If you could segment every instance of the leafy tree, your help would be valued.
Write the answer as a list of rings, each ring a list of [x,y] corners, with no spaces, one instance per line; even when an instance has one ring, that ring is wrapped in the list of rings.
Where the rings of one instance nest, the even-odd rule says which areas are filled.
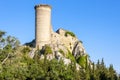
[[[109,80],[117,80],[116,72],[115,71],[112,64],[111,64],[108,70],[109,70]]]
[[[98,60],[97,64],[93,63],[88,63],[88,56],[77,56],[79,57],[75,60],[74,56],[72,55],[70,51],[68,51],[68,55],[66,57],[70,59],[71,61],[72,62],[68,65],[65,65],[62,59],[58,61],[57,59],[47,60],[46,57],[48,54],[52,54],[53,53],[51,47],[47,45],[41,50],[39,50],[39,49],[35,51],[35,55],[33,59],[28,56],[28,54],[31,50],[31,47],[19,47],[19,41],[15,38],[11,36],[6,36],[5,38],[5,32],[1,31],[0,32],[0,80],[120,80],[120,75],[117,74],[113,67],[113,65],[110,65],[110,67],[106,67],[103,59],[100,61]],[[80,65],[81,67],[78,71],[76,68],[76,60]],[[44,60],[40,59],[41,54],[44,54]],[[64,51],[60,51],[61,53]]]
[[[5,35],[6,32],[0,30],[0,38],[4,35]]]

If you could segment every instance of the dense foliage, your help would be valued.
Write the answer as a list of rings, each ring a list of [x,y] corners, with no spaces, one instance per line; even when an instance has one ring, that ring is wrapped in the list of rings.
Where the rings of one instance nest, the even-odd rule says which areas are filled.
[[[72,61],[75,62],[76,61],[75,58],[69,50],[68,51],[67,56],[66,57]]]
[[[72,59],[73,59],[73,63],[72,61],[69,65],[64,65],[64,63],[62,60],[58,61],[57,59],[47,60],[46,58],[41,60],[39,59],[40,57],[39,50],[35,52],[35,55],[33,59],[29,57],[28,53],[30,52],[31,48],[29,47],[19,46],[19,42],[16,38],[9,36],[5,37],[4,35],[5,33],[1,31],[0,32],[0,80],[120,80],[120,78],[118,74],[116,72],[113,67],[113,65],[111,65],[107,68],[105,65],[103,59],[102,61],[98,61],[97,64],[93,63],[89,64],[87,63],[86,56],[82,57],[82,56],[79,57],[77,62],[81,65],[85,66],[83,67],[81,67],[80,70],[76,70],[76,63],[73,58],[69,51],[68,56],[68,57]],[[47,54],[47,53],[51,53],[51,51],[50,47],[46,46],[45,49],[44,53]],[[47,56],[45,55],[44,55],[45,57]]]
[[[81,65],[82,68],[85,68],[87,64],[86,65],[87,60],[87,56],[80,56],[79,58],[78,56],[77,62],[80,66]]]

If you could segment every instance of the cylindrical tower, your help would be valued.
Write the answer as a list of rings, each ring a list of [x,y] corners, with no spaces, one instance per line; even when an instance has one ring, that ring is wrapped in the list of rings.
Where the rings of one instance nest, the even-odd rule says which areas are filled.
[[[35,36],[36,44],[35,44],[37,48],[40,48],[41,50],[42,46],[44,46],[45,44],[49,44],[51,41],[50,42],[51,38],[51,6],[47,5],[43,4],[45,5],[42,4],[40,5],[36,5],[35,8]]]

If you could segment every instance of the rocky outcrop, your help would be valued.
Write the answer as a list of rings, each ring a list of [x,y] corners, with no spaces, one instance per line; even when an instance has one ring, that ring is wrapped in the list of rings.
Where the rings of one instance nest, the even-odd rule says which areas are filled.
[[[75,35],[71,32],[63,29],[59,29],[55,32],[52,31],[51,38],[51,43],[46,45],[48,46],[49,46],[52,52],[52,53],[49,54],[49,51],[48,54],[46,56],[47,59],[50,60],[54,58],[56,58],[58,61],[62,59],[64,62],[64,64],[68,65],[69,64],[74,60],[76,60],[79,56],[83,56],[87,55],[85,50],[81,41],[79,41]],[[44,51],[39,54],[41,54],[40,59],[44,59],[45,58],[43,53],[45,53],[43,52],[47,49],[45,49],[46,44],[41,50],[42,51]],[[35,52],[32,50],[29,54],[32,59],[34,55],[33,53]],[[76,63],[77,69],[81,68],[80,67],[80,65]],[[34,45],[35,42],[33,40],[30,44]],[[90,62],[89,60],[88,62]]]
[[[74,56],[75,57],[79,56],[77,55],[81,55],[81,56],[86,54],[86,52],[80,41],[76,41],[74,44],[73,51],[72,49],[72,53]]]
[[[82,55],[86,54],[86,52],[83,46],[81,41],[78,40],[76,36],[72,36],[68,34],[66,37],[66,35],[67,31],[68,33],[69,31],[62,29],[58,29],[55,34],[55,32],[52,33],[52,41],[51,39],[52,43],[51,41],[52,45],[58,45],[54,47],[58,49],[55,50],[62,49],[66,54],[68,50],[76,57],[78,55]]]

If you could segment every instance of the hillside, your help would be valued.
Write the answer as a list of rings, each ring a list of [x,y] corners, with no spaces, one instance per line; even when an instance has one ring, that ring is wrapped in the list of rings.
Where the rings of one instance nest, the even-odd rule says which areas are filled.
[[[20,42],[15,37],[9,36],[5,36],[4,37],[5,33],[4,31],[0,31],[0,75],[0,80],[120,80],[119,76],[118,75],[114,69],[112,65],[109,65],[111,66],[107,68],[103,60],[101,61],[98,60],[98,62],[96,65],[95,63],[90,61],[89,57],[84,48],[82,42],[78,40],[76,36],[72,32],[62,29],[60,29],[55,32],[52,33],[52,44],[48,44],[42,47],[44,48],[41,49],[37,48],[34,48],[34,41],[30,43],[27,43],[27,45],[20,45]]]
[[[65,64],[70,64],[70,63],[75,61],[76,63],[77,61],[77,68],[78,70],[81,66],[83,67],[85,68],[86,64],[85,64],[86,62],[90,64],[92,67],[91,63],[92,64],[89,59],[88,57],[88,53],[87,55],[86,52],[83,46],[82,41],[78,40],[74,33],[63,29],[59,29],[55,32],[52,32],[51,37],[52,35],[51,39],[51,43],[50,44],[46,44],[46,45],[42,47],[40,55],[40,59],[44,59],[44,53],[47,53],[44,51],[48,50],[46,57],[49,60],[51,60],[55,58],[56,59],[59,61],[61,59],[63,60]],[[35,46],[34,47],[35,43],[35,40],[31,41],[33,42],[27,43],[26,44],[26,45],[32,47],[33,49],[29,54],[30,57],[33,58],[35,54],[34,51],[35,53],[36,48],[34,48]],[[83,56],[84,61],[83,59],[84,63],[83,61],[84,64],[79,63],[81,61],[79,60],[81,56],[82,58]],[[79,64],[81,64],[81,65],[80,67]]]

